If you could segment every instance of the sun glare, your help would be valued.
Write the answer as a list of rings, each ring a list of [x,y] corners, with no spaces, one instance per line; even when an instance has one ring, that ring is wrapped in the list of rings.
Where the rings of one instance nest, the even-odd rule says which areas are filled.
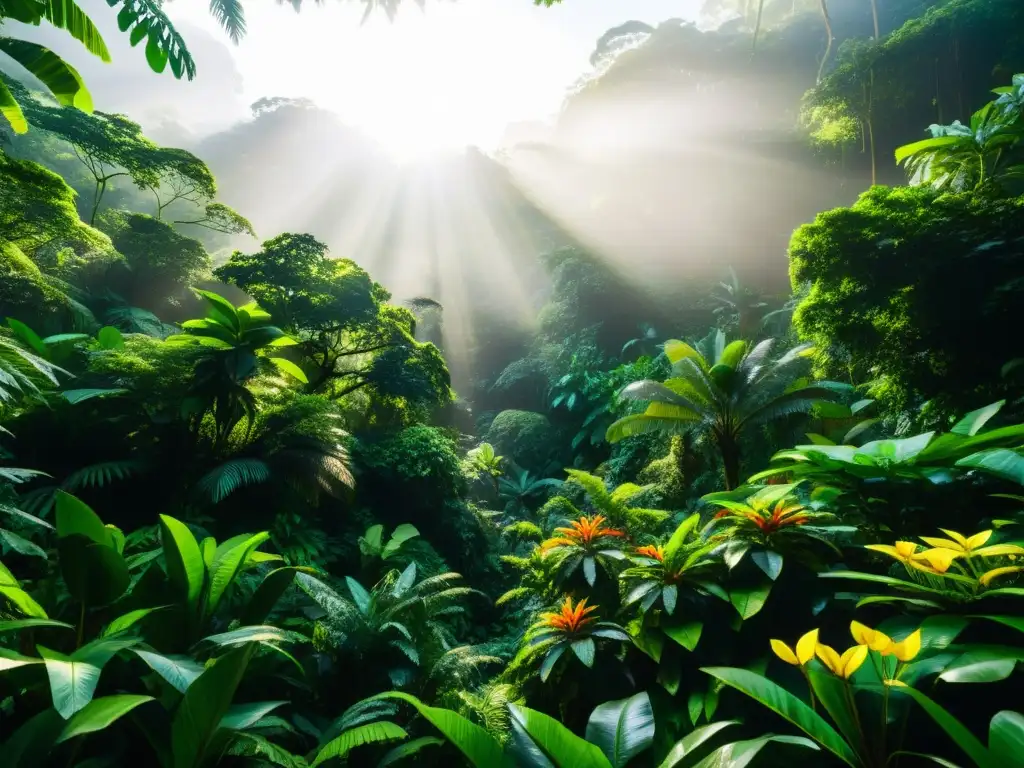
[[[265,96],[307,97],[371,136],[398,160],[415,160],[471,145],[490,151],[496,147],[508,122],[552,114],[560,105],[566,84],[582,64],[556,28],[544,24],[534,6],[480,1],[458,3],[434,2],[421,12],[413,2],[401,9],[393,23],[380,11],[361,24],[361,4],[342,3],[303,8],[299,15],[280,5],[251,5],[248,35],[233,52],[243,79],[244,97],[252,101]],[[201,8],[187,17],[210,28]]]

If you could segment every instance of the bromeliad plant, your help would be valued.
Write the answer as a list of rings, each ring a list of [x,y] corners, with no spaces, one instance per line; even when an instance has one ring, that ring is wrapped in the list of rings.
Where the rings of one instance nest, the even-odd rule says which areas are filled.
[[[726,494],[710,494],[703,499],[722,508],[704,528],[704,535],[710,540],[723,546],[728,563],[733,567],[748,554],[757,566],[774,581],[780,575],[785,557],[791,557],[814,570],[822,570],[824,563],[816,551],[825,548],[838,555],[842,554],[831,539],[856,531],[855,527],[836,524],[836,515],[813,508],[816,504],[804,504],[793,494],[799,483],[768,486],[739,501],[719,497]]]
[[[597,649],[596,638],[629,643],[630,637],[620,626],[611,622],[601,621],[594,615],[599,606],[588,606],[586,597],[573,604],[572,598],[567,596],[556,611],[541,613],[539,619],[527,631],[523,639],[524,647],[510,665],[511,669],[538,658],[542,658],[539,670],[540,679],[545,682],[564,653],[571,648],[575,656],[588,668],[593,667]]]
[[[992,597],[1024,597],[1024,590],[1005,581],[1024,572],[1024,562],[1018,559],[1024,556],[1024,547],[1013,543],[989,543],[994,534],[992,530],[982,531],[969,537],[952,530],[940,529],[949,538],[919,537],[930,546],[924,547],[912,541],[897,541],[892,545],[867,545],[866,548],[887,555],[902,564],[906,578],[853,571],[833,571],[819,574],[823,577],[885,584],[911,596],[872,596],[869,602],[910,602],[919,608],[939,610]]]
[[[565,582],[581,565],[587,584],[594,586],[597,576],[596,565],[599,561],[611,578],[615,578],[615,563],[626,558],[624,552],[616,547],[626,539],[625,532],[604,525],[606,518],[600,514],[593,517],[580,516],[579,520],[571,521],[569,527],[558,527],[554,529],[554,536],[543,541],[539,546],[540,552],[546,557],[556,558],[556,579]]]

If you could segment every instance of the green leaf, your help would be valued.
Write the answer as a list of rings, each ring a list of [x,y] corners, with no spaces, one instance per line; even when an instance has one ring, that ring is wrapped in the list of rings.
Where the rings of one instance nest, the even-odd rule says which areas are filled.
[[[354,579],[346,576],[345,581],[354,602],[360,612],[365,616],[371,607],[372,599],[368,591]]]
[[[587,582],[590,586],[593,586],[596,580],[596,565],[594,557],[584,557],[582,562],[584,575]]]
[[[127,630],[151,613],[168,608],[170,606],[158,606],[158,607],[139,609],[131,611],[116,618],[109,623],[101,633],[101,637],[108,637]]]
[[[84,660],[77,660],[41,646],[37,646],[37,650],[45,662],[54,708],[66,720],[82,709],[91,701],[101,673],[101,667]]]
[[[614,768],[623,768],[635,757],[651,747],[654,739],[655,727],[654,714],[648,694],[641,692],[629,698],[605,703],[595,708],[590,717],[586,729],[586,740],[600,748]]]
[[[43,659],[26,656],[5,648],[0,647],[0,672],[36,664],[44,663]]]
[[[152,70],[157,73],[162,73],[166,67],[168,59],[167,53],[161,45],[159,35],[156,30],[151,29],[148,33],[148,39],[145,51],[146,58],[149,65]]]
[[[54,52],[38,44],[23,40],[0,37],[0,52],[5,53],[20,64],[42,82],[62,106],[74,107],[86,112],[92,112],[93,108],[91,96],[78,72]]]
[[[15,134],[23,134],[27,132],[28,128],[28,124],[18,103],[9,89],[1,80],[0,83],[0,113],[7,121]]]
[[[294,581],[295,575],[300,572],[315,574],[316,570],[306,567],[297,567],[289,566],[276,569],[267,574],[239,617],[242,625],[259,625],[264,623],[275,605],[283,594]]]
[[[925,711],[947,734],[957,745],[979,767],[986,768],[993,765],[987,750],[975,736],[946,710],[920,691],[910,687],[899,687],[892,690],[911,696]]]
[[[1005,404],[1005,401],[999,401],[970,412],[963,417],[951,428],[950,432],[961,435],[968,436],[974,436],[994,416],[998,413]]]
[[[82,43],[90,53],[94,54],[107,64],[111,61],[111,57],[103,39],[98,30],[90,19],[73,0],[44,0],[45,4],[44,16],[54,28],[67,30],[72,37]]]
[[[223,552],[219,548],[213,566],[210,570],[209,587],[205,609],[207,616],[212,616],[230,586],[246,564],[250,556],[255,549],[269,539],[269,533],[265,532],[248,537],[240,543]]]
[[[777,579],[781,572],[784,560],[782,555],[777,552],[770,550],[757,550],[751,553],[751,557],[754,563],[773,581]]]
[[[818,746],[812,741],[802,737],[766,735],[758,738],[736,742],[722,746],[695,766],[695,768],[744,768],[751,763],[762,749],[770,743],[780,743],[801,746],[815,750],[819,750]]]
[[[676,743],[658,768],[674,768],[678,765],[687,757],[691,755],[701,746],[727,727],[738,724],[737,720],[730,720],[713,723],[696,728]]]
[[[596,648],[594,640],[589,637],[585,637],[572,642],[571,647],[574,653],[585,666],[589,668],[593,666],[595,658]]]
[[[387,692],[374,697],[370,700],[397,699],[408,703],[415,707],[419,713],[444,735],[469,761],[476,768],[498,768],[507,764],[500,744],[485,730],[450,710],[428,706],[415,697],[401,692]]]
[[[974,619],[985,619],[996,622],[1024,633],[1024,617],[1012,616],[984,615],[973,615],[968,617]]]
[[[172,768],[197,768],[209,758],[215,735],[232,702],[236,691],[244,675],[255,646],[248,644],[229,652],[216,660],[212,667],[207,668],[188,688],[175,714],[171,727],[171,737],[173,760]]]
[[[117,350],[124,349],[124,340],[122,334],[116,327],[110,326],[105,326],[100,329],[97,334],[97,339],[102,349],[110,350]]]
[[[47,557],[46,551],[33,542],[23,537],[8,530],[0,528],[0,541],[3,542],[5,554],[9,549],[26,556],[42,557],[45,561]]]
[[[859,758],[847,743],[825,720],[802,701],[766,678],[749,670],[724,667],[708,667],[701,670],[749,696],[790,722],[853,768],[860,766]]]
[[[1024,486],[1024,457],[1015,451],[1003,448],[994,448],[971,454],[957,461],[954,466],[978,469],[1001,478],[1009,480]]]
[[[539,668],[539,675],[542,682],[546,682],[554,666],[567,649],[569,647],[563,643],[552,648],[546,655]]]
[[[342,759],[354,748],[362,745],[400,739],[405,739],[408,735],[405,730],[392,722],[380,721],[357,726],[346,731],[322,747],[309,767],[314,768],[324,762],[333,758]]]
[[[206,575],[206,568],[198,543],[186,525],[168,515],[160,515],[161,527],[161,538],[169,580],[177,596],[184,601],[190,616],[194,619],[198,618],[199,603],[202,596]]]
[[[677,626],[663,626],[662,630],[666,635],[689,651],[693,651],[696,647],[700,639],[703,627],[703,622],[699,621],[689,621]]]
[[[196,294],[207,301],[208,317],[237,333],[241,328],[238,313],[233,304],[223,297],[213,292],[194,288]]]
[[[751,587],[735,588],[730,591],[729,595],[730,601],[744,621],[754,616],[762,609],[771,591],[772,583],[767,582],[762,584]]]
[[[270,701],[231,705],[219,724],[220,728],[230,730],[244,730],[251,727],[272,711],[288,703],[287,701]]]
[[[63,622],[40,618],[32,618],[30,619],[0,620],[0,633],[4,632],[43,627],[57,627],[69,629],[75,629],[74,626]]]
[[[999,712],[993,717],[990,723],[989,738],[989,748],[993,766],[1009,766],[1020,760],[1021,755],[1024,754],[1024,714],[1007,710]]]
[[[79,499],[58,489],[55,493],[56,507],[56,527],[58,537],[62,538],[74,535],[81,535],[98,544],[110,547],[114,546],[111,532],[91,508]]]
[[[180,693],[185,693],[189,687],[204,671],[204,666],[191,658],[186,656],[163,655],[155,652],[133,649],[136,655]]]
[[[61,397],[71,404],[74,405],[93,398],[113,396],[128,393],[129,390],[121,388],[83,388],[81,389],[65,390],[60,393]]]
[[[303,642],[308,641],[307,637],[298,633],[285,630],[269,625],[242,627],[226,632],[208,636],[201,641],[202,644],[210,644],[222,646],[227,646],[253,642],[268,643]]]
[[[24,614],[28,616],[43,619],[48,618],[45,611],[29,594],[19,587],[0,584],[0,595],[2,595],[13,605]]]
[[[26,344],[38,354],[45,359],[49,359],[50,351],[43,339],[38,336],[31,328],[21,321],[7,317],[7,322],[17,338]]]
[[[73,715],[54,743],[58,744],[78,736],[105,729],[121,717],[142,704],[153,701],[153,697],[141,695],[114,695],[92,700]]]
[[[304,384],[309,384],[308,379],[306,375],[300,367],[289,359],[281,357],[268,357],[272,364],[281,372],[294,378]]]
[[[513,737],[519,754],[540,754],[557,768],[611,768],[611,764],[603,752],[596,746],[578,737],[556,720],[542,713],[510,703],[509,708],[513,730]],[[525,762],[520,759],[519,764]]]
[[[376,768],[384,768],[415,754],[425,747],[436,745],[443,745],[446,740],[436,737],[428,736],[418,738],[401,745],[397,746],[384,755],[378,763]]]
[[[46,708],[26,721],[7,741],[3,746],[3,754],[6,768],[35,768],[45,764],[47,755],[52,748],[56,738],[66,726],[65,722],[54,708]]]

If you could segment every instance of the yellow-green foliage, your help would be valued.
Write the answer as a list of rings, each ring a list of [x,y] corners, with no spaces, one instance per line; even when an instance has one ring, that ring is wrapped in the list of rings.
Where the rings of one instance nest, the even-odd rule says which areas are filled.
[[[567,469],[570,480],[583,487],[590,503],[596,512],[605,516],[611,525],[622,528],[631,534],[636,535],[653,532],[670,517],[668,512],[630,506],[629,501],[647,489],[633,483],[625,483],[610,491],[606,487],[603,479],[581,470]]]
[[[534,412],[518,410],[506,410],[497,415],[488,430],[486,438],[499,453],[509,458],[521,467],[536,473],[541,472],[547,463],[555,438],[554,431],[546,416]]]

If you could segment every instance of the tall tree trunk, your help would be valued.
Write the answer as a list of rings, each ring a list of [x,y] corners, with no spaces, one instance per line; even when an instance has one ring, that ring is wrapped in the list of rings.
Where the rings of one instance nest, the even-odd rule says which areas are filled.
[[[873,122],[873,105],[874,73],[873,68],[870,71],[870,83],[868,91],[868,113],[867,117],[868,137],[870,148],[871,170],[871,182],[873,187],[877,182],[877,158]]]
[[[878,15],[877,4],[877,0],[870,0],[873,21],[874,39],[877,42],[880,36]]]
[[[827,6],[827,0],[819,0],[823,21],[825,27],[827,38],[827,46],[819,67],[816,82],[820,83],[822,79],[825,67],[830,57],[832,47],[834,38],[829,14]]]

